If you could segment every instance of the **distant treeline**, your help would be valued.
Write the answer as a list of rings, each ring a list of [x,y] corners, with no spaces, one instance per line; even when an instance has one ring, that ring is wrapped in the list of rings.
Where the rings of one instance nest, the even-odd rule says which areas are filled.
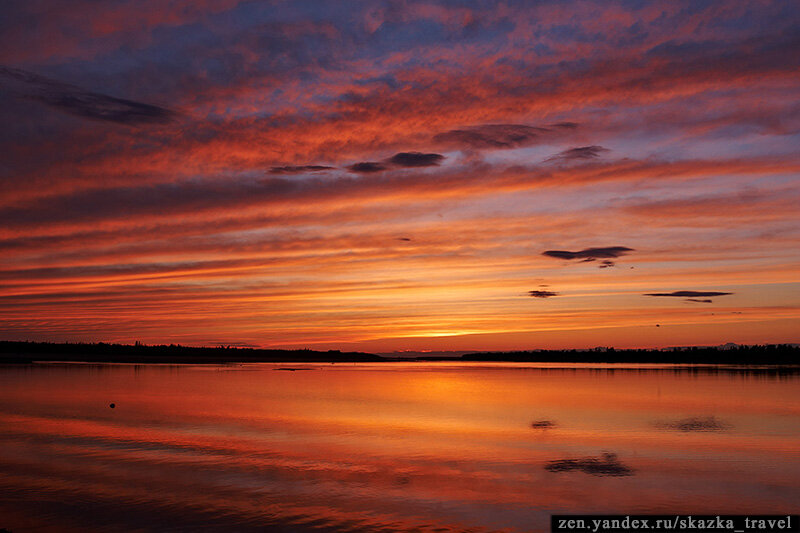
[[[305,349],[295,350],[260,349],[224,346],[216,347],[189,347],[175,344],[165,345],[148,345],[137,343],[133,345],[101,343],[57,343],[0,341],[0,363],[23,363],[35,361],[104,362],[139,363],[217,363],[240,362],[359,362],[382,361],[381,357],[373,354],[358,352],[344,352],[333,350],[323,352]]]
[[[371,362],[403,360],[359,352],[265,349],[226,346],[212,347],[191,347],[174,344],[166,345],[91,343],[61,343],[0,341],[0,363],[26,363],[36,361],[150,363],[319,362]],[[460,357],[461,361],[513,362],[640,363],[690,364],[783,365],[800,365],[800,345],[770,345],[672,348],[663,350],[598,348],[589,350],[550,350],[468,353]],[[460,359],[447,357],[421,357],[404,361],[451,361]]]
[[[751,365],[776,364],[800,365],[800,346],[784,344],[777,345],[762,345],[726,347],[691,347],[662,350],[644,349],[632,349],[616,350],[612,348],[585,350],[554,350],[503,352],[485,352],[464,354],[461,360],[470,361],[537,362],[615,363],[731,364]]]

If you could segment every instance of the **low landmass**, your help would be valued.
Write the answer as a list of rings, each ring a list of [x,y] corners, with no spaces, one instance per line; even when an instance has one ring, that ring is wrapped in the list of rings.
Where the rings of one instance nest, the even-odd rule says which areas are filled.
[[[133,345],[101,343],[60,343],[0,341],[0,363],[27,363],[43,361],[104,363],[108,362],[145,364],[149,363],[194,364],[248,363],[263,362],[370,362],[386,360],[378,355],[363,352],[315,351],[306,349],[288,350],[222,346],[216,347],[191,347],[173,344],[167,345],[147,345],[139,343]]]
[[[800,345],[788,344],[744,346],[731,344],[714,347],[686,347],[663,349],[629,349],[599,348],[584,350],[545,350],[502,352],[475,352],[453,357],[387,357],[365,352],[317,351],[306,349],[290,350],[224,346],[212,347],[192,347],[173,344],[163,345],[92,343],[67,343],[0,341],[0,363],[28,363],[46,361],[104,363],[219,364],[232,363],[279,362],[315,362],[319,363],[405,361],[523,362],[544,363],[632,363],[757,365],[800,365]]]
[[[704,364],[767,365],[800,365],[800,346],[793,344],[755,345],[751,346],[726,344],[714,347],[680,347],[664,349],[632,349],[616,350],[612,348],[598,348],[587,350],[548,350],[501,352],[480,352],[464,354],[461,359],[466,361],[527,362],[618,363]]]

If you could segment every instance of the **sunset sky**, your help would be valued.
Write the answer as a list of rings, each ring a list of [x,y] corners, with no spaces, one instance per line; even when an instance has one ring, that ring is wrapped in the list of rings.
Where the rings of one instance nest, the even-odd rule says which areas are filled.
[[[45,1],[4,1],[0,26],[0,340],[99,341],[391,351],[673,346],[695,344],[800,342],[800,4],[792,1],[537,1],[242,2],[235,0]]]

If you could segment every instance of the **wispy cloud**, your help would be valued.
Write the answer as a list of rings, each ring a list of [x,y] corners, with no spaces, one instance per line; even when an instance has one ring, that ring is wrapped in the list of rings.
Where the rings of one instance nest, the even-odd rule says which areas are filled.
[[[545,162],[561,162],[580,161],[596,159],[609,150],[601,146],[594,145],[590,146],[579,147],[568,149],[546,159]]]
[[[39,101],[51,107],[67,113],[89,119],[128,124],[166,123],[175,120],[179,114],[164,107],[99,94],[72,85],[49,79],[27,71],[0,66],[0,79],[3,85],[9,88],[18,97]]]
[[[333,169],[336,167],[317,165],[301,165],[299,166],[278,166],[270,168],[270,173],[275,174],[295,174],[309,172],[319,172]]]
[[[532,145],[538,142],[541,136],[552,131],[548,128],[531,126],[520,124],[486,124],[488,125],[473,126],[461,129],[456,129],[437,134],[433,138],[434,142],[450,145],[460,148],[487,149],[506,149]]]

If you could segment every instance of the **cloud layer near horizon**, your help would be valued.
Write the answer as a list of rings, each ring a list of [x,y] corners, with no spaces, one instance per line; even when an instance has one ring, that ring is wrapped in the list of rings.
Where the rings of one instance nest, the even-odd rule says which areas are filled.
[[[347,11],[317,3],[281,2],[273,6],[243,2],[79,2],[68,6],[10,1],[0,22],[0,238],[0,338],[204,343],[405,349],[472,335],[478,349],[558,345],[561,333],[605,329],[617,345],[791,341],[790,320],[800,317],[796,272],[800,263],[800,230],[797,224],[800,125],[799,80],[800,8],[787,2],[587,2],[545,2],[519,6],[496,2],[354,2]],[[674,305],[669,298],[640,298],[643,293],[708,303],[704,298],[735,292],[729,307]],[[555,299],[526,289],[544,279],[569,295]],[[656,323],[665,336],[648,340],[637,332]],[[740,338],[718,338],[728,323]],[[715,290],[675,291],[673,286]]]

